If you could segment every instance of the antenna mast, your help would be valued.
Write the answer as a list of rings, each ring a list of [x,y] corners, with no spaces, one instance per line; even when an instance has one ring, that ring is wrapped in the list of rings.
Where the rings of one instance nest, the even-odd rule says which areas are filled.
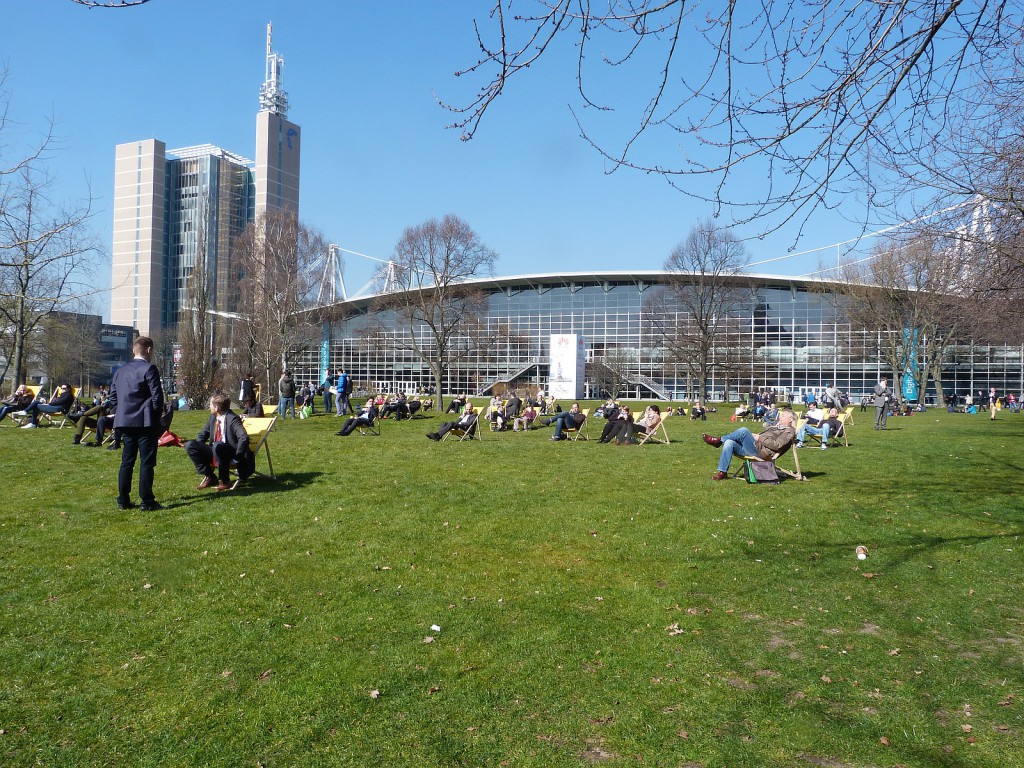
[[[288,95],[283,89],[283,74],[284,58],[272,51],[272,24],[268,22],[267,27],[266,50],[266,72],[265,81],[260,90],[260,111],[275,113],[286,119],[288,108]]]

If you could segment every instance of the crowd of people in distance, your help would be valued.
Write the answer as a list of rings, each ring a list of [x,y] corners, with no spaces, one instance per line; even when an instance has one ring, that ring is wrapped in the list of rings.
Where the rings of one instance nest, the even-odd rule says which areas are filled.
[[[717,409],[699,402],[685,406],[652,404],[634,412],[628,403],[609,398],[591,413],[574,401],[566,410],[542,388],[531,394],[512,389],[504,396],[496,394],[479,411],[466,393],[452,396],[445,412],[455,418],[444,419],[425,436],[438,443],[451,433],[472,438],[479,430],[525,432],[552,427],[551,442],[584,438],[588,419],[601,422],[599,444],[638,445],[664,430],[665,419],[685,417],[705,422]],[[772,460],[792,447],[803,450],[812,437],[818,438],[822,452],[842,433],[854,408],[847,394],[828,383],[822,389],[802,391],[795,401],[782,400],[773,388],[750,389],[729,417],[732,422],[762,422],[761,432],[742,425],[723,435],[702,434],[702,441],[721,450],[713,480],[724,480],[734,458]],[[277,385],[277,414],[281,419],[304,412],[310,416],[320,401],[326,414],[346,418],[336,435],[345,436],[371,428],[381,420],[407,421],[434,408],[431,393],[370,394],[360,406],[352,405],[353,378],[344,369],[327,372],[322,382],[298,385],[290,370],[283,371]],[[258,388],[251,375],[242,378],[238,393],[238,412],[231,411],[232,399],[219,392],[208,400],[209,418],[195,439],[184,443],[185,450],[200,478],[199,489],[231,487],[227,469],[235,467],[243,480],[254,472],[255,458],[243,420],[266,416]],[[109,451],[121,448],[121,433],[114,427],[116,400],[104,386],[87,402],[79,399],[77,390],[65,382],[54,385],[48,397],[38,396],[39,388],[22,385],[0,403],[0,423],[12,415],[23,429],[36,429],[48,423],[73,423],[73,446],[101,447],[112,436]],[[889,416],[907,416],[924,409],[924,405],[902,402],[884,377],[860,399],[861,412],[874,408],[874,430],[886,430]],[[952,412],[997,414],[1003,408],[1018,414],[1024,397],[991,389],[962,397],[954,394],[947,397],[947,409]],[[169,404],[160,420],[161,430],[168,431],[174,407]],[[787,402],[806,409],[799,416]],[[85,439],[89,431],[96,433],[92,442]]]

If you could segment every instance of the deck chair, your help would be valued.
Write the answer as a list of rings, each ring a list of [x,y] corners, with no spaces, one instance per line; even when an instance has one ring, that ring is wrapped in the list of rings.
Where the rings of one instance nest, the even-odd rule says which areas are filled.
[[[69,413],[78,410],[78,398],[81,391],[81,387],[72,387],[73,402],[68,411],[62,414],[52,414],[40,413],[41,418],[45,418],[51,426],[55,426],[59,429],[64,428],[70,422]]]
[[[643,445],[649,442],[668,445],[670,442],[665,425],[665,418],[662,418],[657,426],[653,431],[645,433],[638,443],[638,445]]]
[[[840,423],[840,427],[838,431],[829,435],[829,442],[834,441],[836,445],[841,444],[848,447],[846,435],[846,427],[848,420],[846,412],[839,414],[838,419]],[[809,433],[807,433],[807,442],[814,441],[821,445],[823,436]]]
[[[853,416],[854,418],[855,406],[853,405],[849,405],[844,409],[843,413],[846,417],[846,422],[843,424],[847,423],[852,426],[854,423]]]
[[[378,416],[369,424],[359,424],[356,428],[361,436],[380,436],[382,419]]]
[[[17,426],[22,426],[25,422],[27,416],[24,410],[20,411],[12,412],[8,415],[11,420],[14,421]],[[26,389],[33,394],[33,401],[38,399],[41,386],[32,386],[26,385]]]
[[[562,429],[562,433],[568,440],[576,442],[581,440],[585,441],[589,441],[589,431],[588,433],[590,409],[585,408],[580,411],[585,418],[583,422],[579,427]]]
[[[474,440],[482,441],[483,437],[482,433],[486,430],[481,430],[479,425],[480,417],[479,412],[475,412],[473,422],[465,429],[454,427],[446,433],[442,439],[442,442],[446,441],[454,435],[457,437],[459,442],[470,440]]]
[[[267,474],[256,470],[252,474],[273,480],[277,479],[273,469],[268,440],[269,435],[279,417],[275,415],[271,417],[255,418],[248,418],[241,422],[250,438],[250,447],[255,458],[257,458],[261,448],[264,449],[268,466]],[[241,479],[237,478],[232,485],[232,490],[238,487]],[[237,462],[232,462],[231,471],[237,473]]]
[[[734,478],[738,477],[745,472],[745,461],[762,461],[769,460],[774,464],[777,472],[797,480],[806,480],[800,469],[797,450],[794,442],[779,451],[774,453],[768,460],[759,455],[751,456],[738,456],[741,460],[739,467],[732,476]],[[791,453],[793,458],[794,466],[793,470],[788,469],[779,465],[779,459],[786,455],[787,453]]]

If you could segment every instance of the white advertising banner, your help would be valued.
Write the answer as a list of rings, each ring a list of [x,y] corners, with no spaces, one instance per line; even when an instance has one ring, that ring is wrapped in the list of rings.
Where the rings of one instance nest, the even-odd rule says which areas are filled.
[[[550,355],[549,388],[548,394],[562,400],[576,400],[582,397],[585,378],[586,349],[583,337],[576,334],[558,334],[550,336]]]

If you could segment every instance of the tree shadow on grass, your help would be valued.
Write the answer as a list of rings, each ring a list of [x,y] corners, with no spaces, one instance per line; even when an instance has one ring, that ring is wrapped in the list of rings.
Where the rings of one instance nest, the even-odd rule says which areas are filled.
[[[886,540],[882,547],[888,552],[884,563],[890,567],[901,566],[946,547],[956,545],[963,547],[1001,539],[1015,539],[1024,534],[1024,530],[1018,528],[1014,530],[1005,530],[987,534],[952,536],[935,535],[924,533],[906,534]],[[848,550],[852,552],[857,545],[865,542],[851,542],[821,542],[819,545],[823,551],[829,549],[841,551]]]

